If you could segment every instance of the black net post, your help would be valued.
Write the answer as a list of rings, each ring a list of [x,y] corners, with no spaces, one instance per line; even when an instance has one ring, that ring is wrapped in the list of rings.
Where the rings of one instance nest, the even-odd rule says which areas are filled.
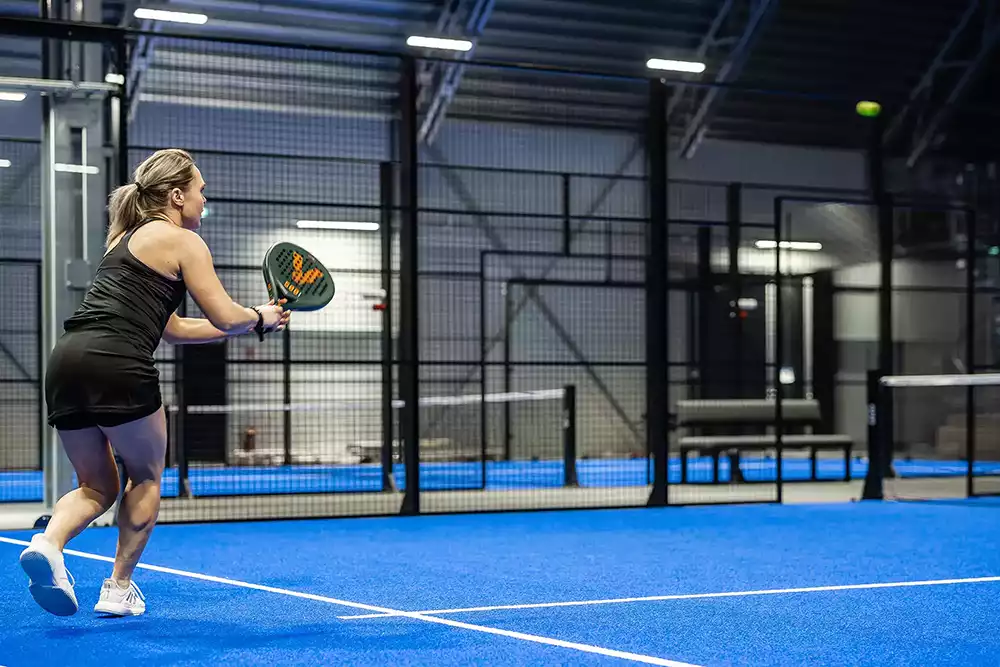
[[[419,444],[420,429],[419,418],[419,387],[418,266],[417,113],[417,97],[416,60],[409,55],[401,58],[399,126],[397,137],[399,142],[401,223],[400,228],[400,309],[401,313],[400,332],[400,394],[403,404],[401,414],[401,435],[404,447],[406,489],[402,509],[403,514],[418,514],[420,510],[419,499],[419,467],[420,463]]]
[[[885,462],[891,443],[885,441],[886,431],[883,426],[886,415],[887,400],[888,392],[883,389],[880,381],[881,375],[878,370],[869,370],[867,374],[868,446],[868,458],[869,462],[862,493],[862,500],[870,500],[883,499],[883,485],[885,469]]]
[[[667,416],[669,412],[668,323],[668,244],[667,221],[669,213],[668,202],[668,133],[667,118],[668,86],[661,79],[652,79],[649,86],[649,109],[646,142],[648,169],[649,223],[647,258],[645,269],[646,349],[646,405],[647,447],[654,459],[653,488],[648,500],[648,506],[666,505],[668,501],[668,441]]]
[[[563,429],[564,475],[564,486],[575,487],[579,485],[576,462],[577,458],[576,425],[577,418],[576,413],[576,386],[567,384],[564,388],[563,399],[563,414],[564,418]]]

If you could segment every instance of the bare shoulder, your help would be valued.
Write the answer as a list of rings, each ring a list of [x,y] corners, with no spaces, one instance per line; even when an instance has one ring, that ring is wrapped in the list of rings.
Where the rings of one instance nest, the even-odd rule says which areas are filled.
[[[194,233],[165,222],[152,222],[139,229],[130,240],[129,250],[138,259],[163,275],[172,279],[178,279],[181,274],[181,267],[186,257],[190,255],[192,244],[202,240]]]
[[[197,251],[205,244],[200,236],[194,232],[166,222],[157,221],[149,224],[137,232],[133,240],[133,247],[137,241],[144,246],[153,246],[163,254],[181,259],[193,250]]]

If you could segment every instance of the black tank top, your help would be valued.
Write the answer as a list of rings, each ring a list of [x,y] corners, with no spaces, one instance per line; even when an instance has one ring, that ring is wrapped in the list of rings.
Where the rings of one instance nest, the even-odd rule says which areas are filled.
[[[186,286],[183,280],[172,280],[163,276],[136,258],[127,247],[135,231],[151,220],[144,220],[139,226],[124,235],[117,245],[103,257],[92,284],[79,308],[64,324],[65,331],[98,330],[114,332],[135,348],[151,357],[156,350],[170,316],[180,305],[186,294]]]

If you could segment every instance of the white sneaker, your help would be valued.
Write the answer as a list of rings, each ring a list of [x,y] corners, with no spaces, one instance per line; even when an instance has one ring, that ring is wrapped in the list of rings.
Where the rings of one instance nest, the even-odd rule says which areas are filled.
[[[94,607],[95,612],[120,616],[135,616],[143,614],[146,608],[144,595],[133,580],[127,589],[122,589],[114,580],[109,578],[104,581],[98,603]]]
[[[48,612],[60,616],[69,616],[78,612],[78,602],[74,591],[75,581],[65,566],[62,552],[40,533],[32,537],[30,546],[23,551],[20,556],[21,567],[29,577],[29,591],[37,603]]]

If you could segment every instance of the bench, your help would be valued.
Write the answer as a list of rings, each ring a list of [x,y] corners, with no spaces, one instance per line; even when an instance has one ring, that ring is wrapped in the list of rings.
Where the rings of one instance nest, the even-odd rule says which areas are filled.
[[[675,426],[687,428],[711,426],[773,426],[776,422],[776,401],[767,399],[707,399],[677,401]],[[853,439],[848,435],[791,433],[787,431],[817,424],[821,418],[818,400],[810,399],[782,399],[782,449],[805,449],[809,451],[810,463],[810,481],[817,481],[817,453],[822,450],[843,451],[845,466],[844,481],[849,481]],[[777,436],[773,434],[733,434],[729,435],[689,435],[680,437],[678,441],[681,461],[681,483],[688,482],[688,460],[691,453],[710,454],[713,463],[712,482],[719,483],[720,454],[728,454],[732,482],[745,482],[740,466],[740,453],[746,451],[762,451],[777,448]]]

